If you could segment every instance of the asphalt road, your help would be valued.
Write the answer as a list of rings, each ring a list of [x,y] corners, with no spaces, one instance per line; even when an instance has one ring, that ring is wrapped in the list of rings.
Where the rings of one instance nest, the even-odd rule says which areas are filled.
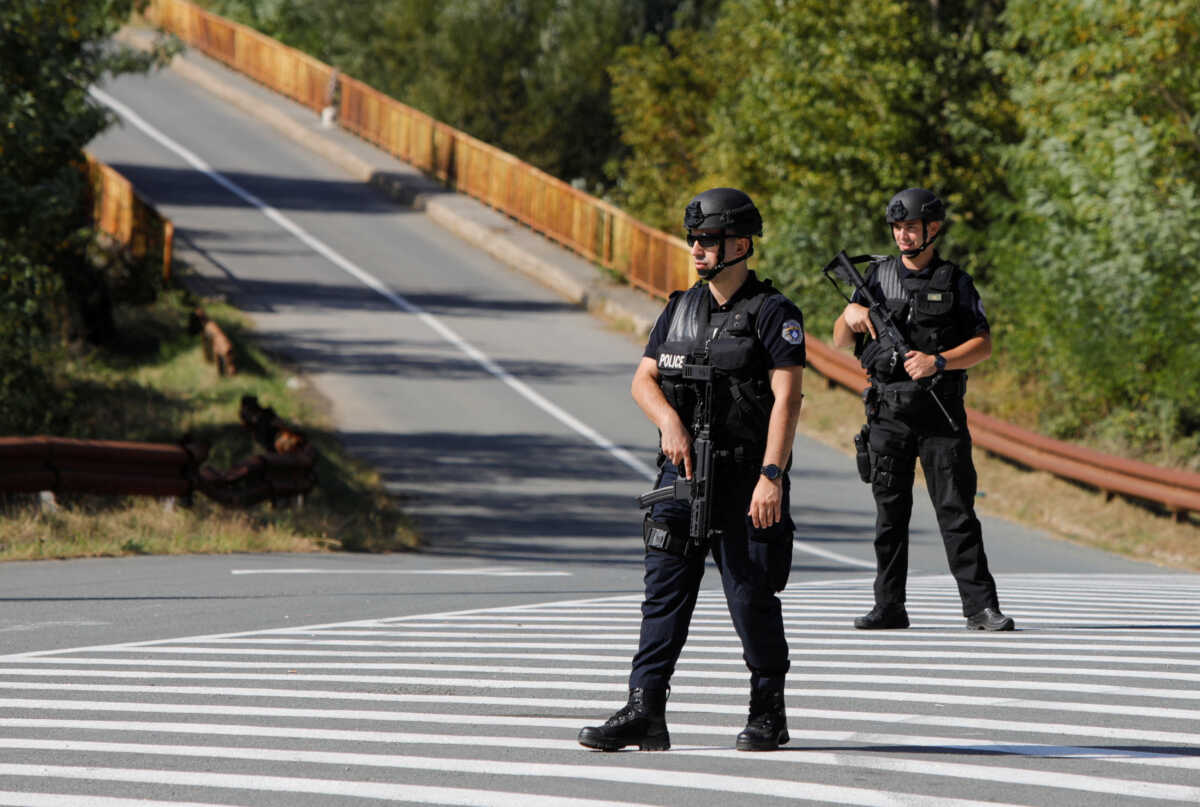
[[[779,754],[745,755],[730,750],[745,709],[746,674],[712,573],[668,708],[676,749],[666,754],[594,754],[573,743],[578,727],[602,719],[618,705],[636,637],[641,548],[634,495],[649,486],[656,434],[629,399],[628,384],[641,344],[431,223],[427,215],[397,206],[308,151],[170,72],[105,87],[126,122],[95,141],[91,151],[126,175],[176,223],[179,255],[252,318],[265,345],[290,357],[329,400],[348,449],[373,463],[421,524],[430,546],[422,553],[387,556],[245,556],[98,560],[0,565],[0,805],[303,804],[718,804],[749,798],[777,803],[1086,805],[1198,802],[1199,576],[1174,574],[1075,546],[997,519],[985,519],[985,538],[1004,606],[1023,630],[1007,636],[966,633],[927,501],[914,516],[910,631],[863,635],[848,626],[869,604],[873,506],[847,455],[798,438],[793,493],[798,548],[785,601],[794,660],[789,693],[793,743]],[[317,132],[354,149],[345,135]]]

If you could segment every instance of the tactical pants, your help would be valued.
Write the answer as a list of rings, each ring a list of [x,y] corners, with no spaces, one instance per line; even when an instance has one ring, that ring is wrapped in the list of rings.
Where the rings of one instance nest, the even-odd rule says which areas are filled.
[[[746,514],[756,477],[723,488],[726,493],[714,504],[713,525],[725,528],[724,534],[711,540],[710,547],[682,556],[653,549],[646,549],[640,645],[633,659],[629,688],[666,689],[687,637],[709,550],[720,572],[729,613],[743,647],[743,658],[752,675],[751,684],[753,689],[782,689],[789,663],[778,591],[783,590],[790,572],[794,528],[789,509],[790,481],[783,475],[783,519],[766,530],[755,529]],[[687,501],[672,501],[655,505],[650,515],[654,521],[669,524],[674,535],[687,535],[690,513]],[[679,474],[673,463],[665,462],[657,486],[671,485]]]
[[[877,507],[875,550],[878,568],[873,591],[877,605],[905,602],[910,524],[916,457],[920,457],[929,494],[934,507],[951,573],[957,582],[965,617],[988,607],[999,608],[994,579],[990,573],[982,539],[981,527],[974,510],[977,482],[963,402],[959,395],[941,398],[960,429],[956,434],[927,392],[922,390],[907,396],[880,398],[875,409],[869,409],[870,443],[873,460],[872,489]]]

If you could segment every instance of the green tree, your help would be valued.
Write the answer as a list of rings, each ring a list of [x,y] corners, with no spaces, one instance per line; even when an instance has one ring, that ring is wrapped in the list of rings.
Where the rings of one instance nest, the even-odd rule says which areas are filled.
[[[522,156],[522,142],[529,132],[528,121],[531,115],[528,84],[539,50],[538,35],[550,11],[553,0],[446,0],[439,10],[434,33],[428,44],[428,64],[402,100],[445,122],[493,145]]]
[[[953,210],[953,232],[941,249],[959,259],[979,244],[980,225],[988,219],[988,199],[1003,190],[1003,178],[995,167],[994,150],[1012,131],[999,78],[982,63],[982,52],[995,28],[990,2],[964,3],[953,21],[929,2],[853,2],[834,8],[809,0],[777,4],[761,0],[733,0],[724,11],[748,21],[739,32],[749,50],[764,55],[758,67],[717,97],[722,112],[711,136],[719,149],[715,162],[756,187],[764,198],[771,230],[764,252],[767,271],[803,298],[806,309],[823,315],[813,323],[833,317],[839,303],[817,270],[838,249],[893,249],[882,215],[888,199],[899,189],[916,185],[933,188]]]
[[[711,128],[709,102],[719,87],[715,75],[708,70],[699,50],[692,45],[697,33],[689,29],[677,29],[668,33],[664,41],[649,36],[641,45],[625,47],[609,70],[613,78],[612,101],[622,140],[628,151],[620,165],[614,193],[620,204],[644,222],[673,233],[680,229],[683,209],[705,172],[706,145]]]
[[[327,0],[200,0],[200,4],[215,13],[258,30],[339,69],[345,73],[401,100],[406,100],[409,88],[427,69],[429,58],[428,41],[435,32],[438,9],[444,4],[439,0],[407,0],[399,3],[388,0],[355,0],[349,3],[332,3]]]
[[[857,1],[834,6],[812,0],[725,0],[711,29],[678,34],[664,46],[653,42],[625,51],[613,71],[623,138],[631,149],[620,185],[623,201],[639,214],[675,224],[674,210],[702,185],[729,184],[747,189],[765,210],[766,232],[761,251],[763,270],[801,299],[815,326],[832,318],[839,301],[817,270],[839,249],[862,250],[889,247],[882,211],[891,195],[904,187],[921,184],[935,189],[955,211],[952,256],[977,249],[990,214],[989,199],[1005,187],[995,159],[997,148],[1017,136],[1000,76],[982,58],[997,30],[998,3],[990,0],[960,3],[949,9],[925,0]]]
[[[7,432],[36,429],[53,409],[45,398],[52,371],[45,359],[60,339],[76,335],[100,340],[112,333],[104,276],[88,261],[86,251],[94,236],[90,226],[89,191],[82,148],[111,122],[111,115],[87,94],[89,87],[108,74],[147,69],[157,56],[111,46],[108,40],[133,10],[135,0],[8,0],[0,14],[0,359],[1,429]]]
[[[1200,342],[1200,230],[1200,69],[1200,21],[1195,2],[1170,0],[1040,3],[1010,0],[1004,17],[1012,33],[991,59],[1009,77],[1025,136],[1005,153],[1014,203],[993,229],[997,285],[1003,290],[1003,342],[1023,371],[1045,379],[1037,390],[1044,426],[1064,436],[1111,435],[1142,445],[1182,443],[1184,455],[1195,458],[1200,417],[1200,364],[1193,347]]]

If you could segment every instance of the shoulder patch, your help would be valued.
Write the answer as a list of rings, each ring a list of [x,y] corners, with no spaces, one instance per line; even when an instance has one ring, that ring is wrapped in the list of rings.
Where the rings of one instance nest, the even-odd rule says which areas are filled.
[[[801,325],[797,320],[789,319],[784,322],[782,328],[782,339],[792,345],[798,345],[802,343],[804,339],[804,333]]]

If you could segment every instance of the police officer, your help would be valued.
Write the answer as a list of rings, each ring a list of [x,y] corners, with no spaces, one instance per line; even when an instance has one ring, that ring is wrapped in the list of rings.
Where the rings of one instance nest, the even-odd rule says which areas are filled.
[[[908,628],[909,621],[905,606],[910,521],[916,457],[920,458],[951,571],[956,580],[968,628],[996,631],[1013,630],[1015,621],[1001,613],[983,545],[981,527],[973,507],[977,481],[963,401],[967,369],[989,358],[992,348],[989,325],[971,277],[958,266],[942,258],[933,245],[945,224],[945,205],[929,190],[911,187],[894,195],[885,211],[899,254],[870,263],[865,278],[869,292],[888,307],[911,351],[901,356],[878,334],[861,293],[856,293],[834,324],[833,343],[839,347],[854,346],[868,373],[871,387],[865,392],[871,485],[877,508],[875,547],[877,562],[873,610],[853,622],[858,629]]]
[[[714,500],[709,534],[699,541],[689,536],[689,502],[676,499],[654,505],[645,518],[644,597],[639,647],[632,661],[628,703],[601,726],[583,728],[578,741],[591,749],[614,750],[635,744],[643,750],[665,750],[671,745],[664,715],[670,680],[687,635],[708,553],[719,569],[732,621],[741,640],[751,683],[749,718],[736,740],[737,750],[773,750],[789,740],[782,692],[789,661],[778,591],[783,589],[790,571],[794,526],[788,510],[790,454],[803,395],[804,337],[801,310],[747,267],[755,236],[762,235],[762,217],[747,194],[732,188],[713,188],[697,195],[686,207],[684,222],[695,268],[702,281],[686,291],[674,293],[654,326],[631,386],[634,400],[660,431],[659,487],[693,476],[694,411],[701,388],[685,377],[684,365],[699,362],[711,365]]]

